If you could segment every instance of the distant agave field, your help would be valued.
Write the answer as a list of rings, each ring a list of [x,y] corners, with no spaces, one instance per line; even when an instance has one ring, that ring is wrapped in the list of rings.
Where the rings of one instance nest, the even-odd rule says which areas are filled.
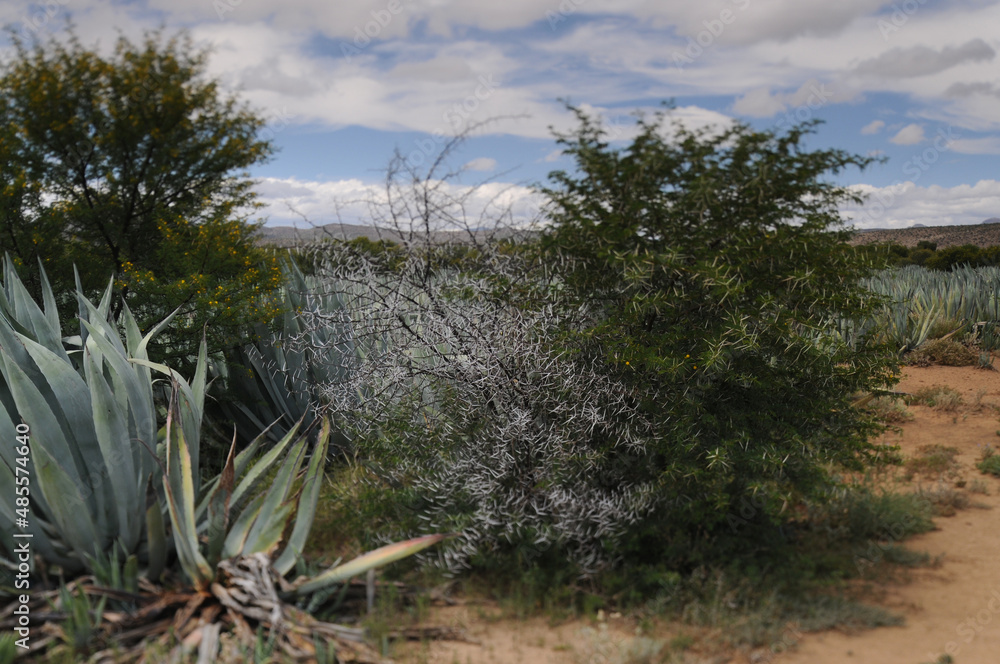
[[[959,340],[971,334],[983,350],[992,351],[1000,347],[1000,267],[960,268],[950,272],[931,270],[919,266],[886,269],[866,280],[865,284],[875,296],[885,298],[885,316],[865,321],[839,321],[834,325],[837,334],[853,345],[857,343],[862,335],[875,334],[904,353],[918,347],[931,337],[932,332],[948,327],[944,332]]]

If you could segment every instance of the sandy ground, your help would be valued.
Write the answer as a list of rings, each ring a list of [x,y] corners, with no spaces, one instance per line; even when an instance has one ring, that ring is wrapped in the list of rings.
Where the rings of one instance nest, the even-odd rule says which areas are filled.
[[[907,368],[897,390],[912,393],[925,386],[946,385],[960,391],[967,406],[952,414],[918,406],[909,407],[914,419],[902,425],[902,433],[888,433],[885,441],[899,444],[905,457],[915,456],[922,445],[937,444],[958,448],[958,470],[946,480],[949,485],[963,484],[967,490],[974,483],[989,494],[969,492],[973,505],[949,517],[938,517],[934,531],[907,540],[908,548],[929,552],[939,563],[909,572],[906,581],[895,581],[877,589],[870,600],[906,617],[906,625],[848,634],[837,631],[796,635],[794,646],[751,654],[718,653],[704,658],[689,650],[683,662],[774,664],[932,664],[943,654],[951,655],[955,664],[1000,664],[1000,479],[981,474],[974,466],[985,444],[1000,445],[998,413],[989,404],[1000,405],[1000,372],[948,367]],[[495,605],[467,605],[433,610],[430,623],[462,627],[474,643],[440,641],[396,647],[395,661],[434,664],[522,663],[527,664],[601,664],[676,661],[648,655],[648,641],[636,635],[635,623],[615,614],[552,625],[546,617],[520,621],[503,618]],[[693,634],[691,626],[665,625],[655,630],[653,636],[663,642],[680,633]],[[933,488],[938,480],[916,477],[913,484]]]
[[[907,547],[942,557],[939,567],[914,571],[910,583],[889,589],[882,604],[906,616],[906,625],[896,628],[885,628],[852,635],[837,632],[806,635],[795,650],[773,659],[778,664],[919,664],[934,662],[943,654],[951,655],[956,664],[1000,664],[1000,508],[1000,481],[973,468],[984,444],[1000,445],[997,433],[1000,426],[996,413],[988,408],[979,412],[939,413],[925,407],[910,406],[915,420],[904,425],[902,435],[888,437],[899,442],[905,455],[913,455],[921,445],[938,444],[957,448],[964,479],[984,481],[991,495],[971,494],[972,501],[982,505],[960,511],[953,517],[936,519],[937,530],[907,540]],[[946,385],[960,392],[967,403],[974,403],[979,392],[983,403],[1000,404],[1000,372],[948,367],[909,368],[897,389],[908,392],[935,385]]]

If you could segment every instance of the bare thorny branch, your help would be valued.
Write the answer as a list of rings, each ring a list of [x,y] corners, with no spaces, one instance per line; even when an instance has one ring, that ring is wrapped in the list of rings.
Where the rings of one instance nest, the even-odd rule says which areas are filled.
[[[306,332],[289,342],[316,363],[333,362],[344,368],[344,380],[318,386],[322,402],[350,427],[359,451],[392,448],[396,462],[380,469],[393,485],[409,482],[424,504],[416,516],[428,531],[461,530],[462,535],[434,561],[452,572],[467,567],[473,555],[518,546],[537,556],[554,545],[564,549],[585,575],[611,563],[605,542],[620,535],[654,505],[652,486],[637,486],[627,477],[611,477],[605,454],[637,454],[659,435],[638,411],[635,391],[559,350],[558,334],[591,315],[585,309],[567,310],[556,295],[561,284],[527,252],[519,250],[539,226],[515,227],[510,210],[496,208],[471,219],[468,210],[472,190],[454,192],[446,185],[459,171],[446,171],[443,154],[424,175],[397,154],[387,170],[384,198],[368,200],[373,221],[403,250],[392,258],[363,252],[347,243],[320,243],[307,248],[316,261],[311,284],[317,302],[335,295],[344,306],[334,311],[319,305],[300,312]],[[349,329],[355,355],[343,353],[346,344],[321,333],[332,328]]]

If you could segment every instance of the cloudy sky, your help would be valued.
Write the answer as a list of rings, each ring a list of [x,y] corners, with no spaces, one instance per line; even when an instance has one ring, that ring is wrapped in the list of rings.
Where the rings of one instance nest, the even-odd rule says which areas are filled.
[[[559,154],[551,129],[566,131],[575,124],[560,98],[602,114],[614,135],[627,140],[631,112],[673,100],[676,116],[692,127],[739,121],[779,130],[801,120],[825,120],[810,145],[887,156],[888,162],[840,180],[871,195],[865,208],[844,210],[859,228],[975,223],[1000,214],[1000,0],[502,0],[350,0],[48,0],[45,4],[12,0],[0,4],[0,22],[25,35],[63,35],[69,13],[83,42],[108,50],[119,32],[134,40],[152,28],[187,29],[198,43],[211,47],[210,73],[269,118],[268,134],[281,150],[271,162],[253,170],[271,225],[318,223],[366,218],[360,202],[384,180],[384,170],[396,149],[414,166],[426,166],[448,136],[476,127],[451,162],[464,170],[452,190],[486,181],[471,203],[480,205],[496,196],[530,210],[539,203],[531,188],[555,169],[572,169],[572,161]],[[9,58],[7,37],[0,44]]]

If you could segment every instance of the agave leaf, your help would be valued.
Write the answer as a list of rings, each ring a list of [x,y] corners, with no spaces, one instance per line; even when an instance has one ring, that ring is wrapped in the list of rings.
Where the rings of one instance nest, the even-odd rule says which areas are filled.
[[[81,312],[85,307],[89,315],[80,315],[80,322],[90,335],[98,334],[104,337],[112,346],[117,354],[126,356],[127,352],[116,326],[107,320],[106,314],[102,315],[101,311],[85,298],[80,297]]]
[[[126,551],[132,552],[141,538],[144,495],[139,494],[135,483],[136,471],[127,423],[122,416],[119,404],[110,390],[101,367],[96,364],[93,354],[86,353],[85,369],[93,406],[93,420],[103,458],[103,466],[113,491],[117,520],[115,532],[123,539]],[[111,373],[116,370],[111,366]]]
[[[240,481],[233,493],[231,501],[231,510],[238,511],[245,500],[260,481],[281,457],[285,450],[292,441],[302,423],[300,419],[284,437],[247,470],[246,474]]]
[[[33,515],[28,520],[28,528],[20,530],[31,535],[31,547],[48,562],[58,564],[70,570],[78,566],[80,562],[57,552],[55,545],[42,527],[42,522],[39,516]],[[13,500],[0,501],[0,530],[6,533],[15,533],[15,526],[18,517],[15,512],[16,507]],[[0,495],[15,496],[15,471],[4,461],[0,461]],[[32,495],[32,501],[40,498],[39,491]]]
[[[64,434],[72,432],[61,412],[56,412],[49,406],[49,402],[18,364],[10,358],[5,348],[0,348],[0,364],[3,368],[4,377],[14,397],[19,412],[26,421],[33,422],[32,435],[36,447],[45,447],[51,455],[67,463],[66,472],[75,487],[83,486],[83,479],[77,470],[78,466],[86,467],[80,455],[79,445],[71,445]],[[80,386],[74,391],[67,392],[65,404],[75,411],[86,413],[85,423],[92,417],[88,404],[84,403],[87,386],[79,376],[73,372]],[[71,379],[56,363],[44,365],[53,371],[51,380]],[[39,357],[44,357],[44,349],[40,347],[35,349],[30,340],[22,339],[24,345],[39,351]],[[100,453],[96,443],[90,452],[96,455]],[[80,399],[80,403],[74,403],[74,395]]]
[[[149,370],[129,362],[126,356],[113,352],[113,347],[106,338],[99,334],[92,334],[88,341],[88,348],[95,346],[103,351],[103,356],[109,366],[110,374],[116,385],[116,393],[122,413],[131,417],[132,430],[129,435],[133,435],[147,445],[152,445],[156,438],[157,427],[152,388],[150,381],[142,375]],[[129,477],[139,477],[144,485],[140,488],[144,491],[145,473],[155,469],[155,456],[142,444],[131,445],[136,465],[143,472]],[[90,324],[83,322],[89,328]]]
[[[204,334],[200,345],[195,374],[191,382],[191,387],[194,400],[194,405],[200,413],[204,411],[204,404],[206,387],[207,371],[207,343]]]
[[[209,563],[213,565],[219,561],[223,547],[229,522],[229,502],[235,483],[234,453],[235,453],[236,438],[235,434],[222,472],[217,485],[208,498],[208,539],[206,557]]]
[[[178,420],[180,416],[178,401],[178,384],[174,382],[166,425],[167,469],[163,480],[172,527],[174,542],[181,565],[185,573],[199,591],[205,589],[213,577],[213,572],[200,551],[195,515],[194,477],[191,459],[185,437],[184,427]]]
[[[303,484],[297,507],[294,526],[283,551],[274,564],[274,569],[283,575],[291,571],[304,548],[314,519],[323,476],[323,465],[326,459],[331,428],[329,419],[324,417],[322,425]]]
[[[102,536],[92,518],[90,510],[85,508],[87,501],[81,494],[79,487],[64,467],[41,445],[35,445],[32,451],[35,458],[35,484],[44,496],[50,508],[52,519],[73,549],[83,555],[98,555],[104,548],[108,538]]]
[[[322,573],[315,577],[302,583],[295,588],[295,594],[301,596],[320,590],[330,585],[344,581],[368,571],[412,555],[441,541],[450,535],[435,534],[420,537],[384,546],[362,555],[344,564],[335,567]]]
[[[130,362],[153,369],[170,377],[174,386],[174,391],[177,395],[177,403],[179,426],[183,428],[188,445],[188,456],[190,460],[194,477],[200,477],[199,458],[199,445],[201,426],[203,415],[203,399],[199,400],[191,386],[180,377],[179,373],[163,364],[140,358],[130,358]],[[199,355],[199,365],[204,361],[204,357]]]
[[[39,272],[41,280],[42,294],[44,308],[44,312],[50,328],[58,333],[61,329],[58,313],[58,309],[47,274],[39,257]]]
[[[264,499],[263,493],[250,501],[230,528],[223,546],[222,558],[229,558],[237,556],[244,548],[247,536],[257,517]]]
[[[252,529],[247,535],[240,555],[249,555],[260,552],[270,554],[278,545],[290,519],[293,515],[294,504],[289,502],[281,505],[270,512],[268,518],[264,518],[261,510],[254,522]]]
[[[271,547],[271,539],[276,528],[278,537],[287,525],[287,518],[292,507],[287,501],[299,470],[304,459],[306,439],[302,436],[286,456],[283,463],[265,496],[258,515],[246,538],[242,552],[242,555],[263,551],[269,551]]]
[[[180,310],[180,306],[165,318],[153,327],[140,341],[133,354],[134,357],[146,358],[147,354],[146,349],[150,341],[170,323]]]
[[[163,514],[163,507],[158,498],[154,495],[154,499],[146,511],[146,523],[148,550],[147,573],[148,578],[155,581],[161,576],[165,567],[168,546]]]
[[[30,337],[55,352],[61,352],[66,357],[61,345],[61,332],[57,321],[55,326],[51,326],[51,318],[44,313],[27,291],[20,279],[8,280],[6,285],[9,290],[10,304],[12,305],[18,321],[27,326],[30,331]]]

